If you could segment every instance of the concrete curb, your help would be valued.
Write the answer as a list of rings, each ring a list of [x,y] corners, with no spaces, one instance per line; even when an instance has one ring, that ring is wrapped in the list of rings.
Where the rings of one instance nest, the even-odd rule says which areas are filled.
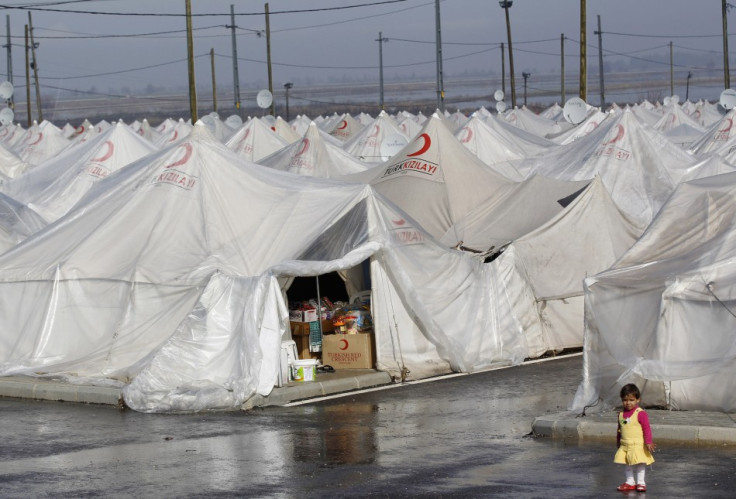
[[[59,401],[116,406],[120,408],[124,407],[121,387],[106,387],[70,384],[60,380],[16,376],[14,377],[0,377],[0,397],[7,397],[37,400]],[[385,385],[393,383],[391,376],[386,372],[367,370],[352,373],[348,370],[344,370],[332,379],[325,375],[325,379],[301,383],[292,383],[287,386],[274,388],[268,396],[254,395],[241,408],[245,410],[268,406],[282,406],[292,402],[362,389]]]
[[[118,406],[122,406],[122,392],[120,387],[103,387],[87,385],[77,385],[51,380],[47,380],[36,378],[12,377],[0,379],[0,396],[37,400],[60,401]]]
[[[256,395],[245,402],[242,407],[245,411],[256,407],[277,406],[282,406],[295,401],[315,398],[362,389],[391,384],[393,381],[389,373],[378,371],[358,375],[320,381],[319,378],[314,382],[301,383],[297,386],[287,386],[275,389],[267,396]]]
[[[717,412],[685,411],[655,411],[649,411],[652,431],[656,443],[704,446],[736,446],[736,423],[731,415]],[[542,416],[535,419],[532,426],[532,431],[535,435],[565,440],[594,440],[615,443],[616,435],[616,416],[613,412],[609,414],[578,417],[578,413],[569,411],[562,413]],[[672,419],[688,419],[693,419],[690,424],[680,424]]]

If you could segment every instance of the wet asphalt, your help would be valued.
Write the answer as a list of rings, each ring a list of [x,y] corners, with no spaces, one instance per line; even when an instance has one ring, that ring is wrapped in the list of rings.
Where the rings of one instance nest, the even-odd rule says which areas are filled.
[[[615,450],[615,426],[611,428],[611,442],[563,442],[529,435],[536,416],[566,410],[580,381],[581,360],[579,356],[477,374],[444,379],[288,407],[271,407],[243,412],[221,412],[181,415],[150,415],[103,406],[1,399],[0,497],[267,497],[282,498],[333,497],[503,497],[524,498],[625,497],[614,489],[624,480],[622,466],[611,463]],[[648,493],[628,493],[629,498],[736,497],[736,447],[670,447],[660,445],[653,468],[647,471]]]

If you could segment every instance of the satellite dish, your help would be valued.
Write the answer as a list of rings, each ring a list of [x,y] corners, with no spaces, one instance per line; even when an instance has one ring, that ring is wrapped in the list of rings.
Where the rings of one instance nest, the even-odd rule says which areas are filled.
[[[240,116],[234,114],[230,116],[225,120],[225,124],[234,129],[239,128],[242,124],[243,122]]]
[[[719,103],[724,109],[729,110],[736,107],[736,90],[732,89],[726,89],[721,93]]]
[[[11,98],[14,92],[14,88],[12,84],[8,81],[3,81],[0,85],[0,99],[7,100]]]
[[[393,134],[383,140],[380,146],[380,153],[383,161],[386,161],[404,148],[409,143],[405,136],[398,134]]]
[[[12,124],[14,117],[14,113],[12,109],[8,107],[0,110],[0,125],[6,126]]]
[[[270,107],[273,99],[271,92],[266,89],[262,89],[264,90],[259,91],[256,97],[256,101],[258,106],[263,109]]]
[[[672,95],[670,99],[671,104],[675,105],[679,103],[680,97],[676,94],[674,95]]]
[[[563,107],[563,118],[570,123],[576,125],[584,121],[587,115],[587,104],[582,98],[575,97],[568,100]]]
[[[503,101],[503,100],[505,96],[503,91],[499,89],[494,92],[494,99],[497,101]]]
[[[670,96],[667,96],[663,98],[663,105],[665,106],[669,106],[672,102],[672,100]]]
[[[496,111],[500,114],[504,112],[507,108],[507,106],[505,102],[501,100],[496,103]]]

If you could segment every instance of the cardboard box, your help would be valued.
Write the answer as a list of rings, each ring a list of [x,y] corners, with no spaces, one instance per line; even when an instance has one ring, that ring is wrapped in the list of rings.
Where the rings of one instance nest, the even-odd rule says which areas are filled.
[[[311,327],[309,322],[290,322],[290,326],[292,337],[299,336],[309,336]],[[322,329],[323,333],[327,332],[331,332],[335,329],[332,321],[328,320],[322,320]]]
[[[295,322],[305,322],[305,323],[317,321],[318,317],[317,310],[316,309],[312,310],[289,310],[289,320]]]
[[[322,360],[323,364],[332,366],[336,369],[366,369],[374,368],[375,361],[374,357],[373,338],[373,334],[367,333],[359,333],[357,334],[333,334],[323,336],[322,347]]]
[[[299,359],[320,359],[320,352],[310,352],[310,333],[311,323],[305,322],[290,322],[291,335],[296,344]],[[322,320],[322,333],[334,331],[334,327],[332,321],[326,320]]]

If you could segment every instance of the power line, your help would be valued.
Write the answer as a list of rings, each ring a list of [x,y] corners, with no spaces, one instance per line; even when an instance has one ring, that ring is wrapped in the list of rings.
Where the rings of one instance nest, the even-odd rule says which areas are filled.
[[[186,17],[186,14],[178,13],[144,13],[122,12],[109,12],[85,10],[59,9],[44,8],[35,6],[20,6],[4,5],[0,4],[0,9],[7,10],[17,10],[47,12],[96,15],[115,16],[154,17]],[[268,15],[322,12],[342,10],[406,2],[408,0],[384,0],[382,1],[334,7],[329,7],[309,9],[298,9],[278,11],[270,11]],[[230,13],[203,13],[199,14],[191,14],[191,17],[199,17],[230,16]],[[234,16],[262,16],[264,12],[254,12],[252,13],[238,13]],[[73,2],[60,2],[60,4],[67,3],[75,3]]]

